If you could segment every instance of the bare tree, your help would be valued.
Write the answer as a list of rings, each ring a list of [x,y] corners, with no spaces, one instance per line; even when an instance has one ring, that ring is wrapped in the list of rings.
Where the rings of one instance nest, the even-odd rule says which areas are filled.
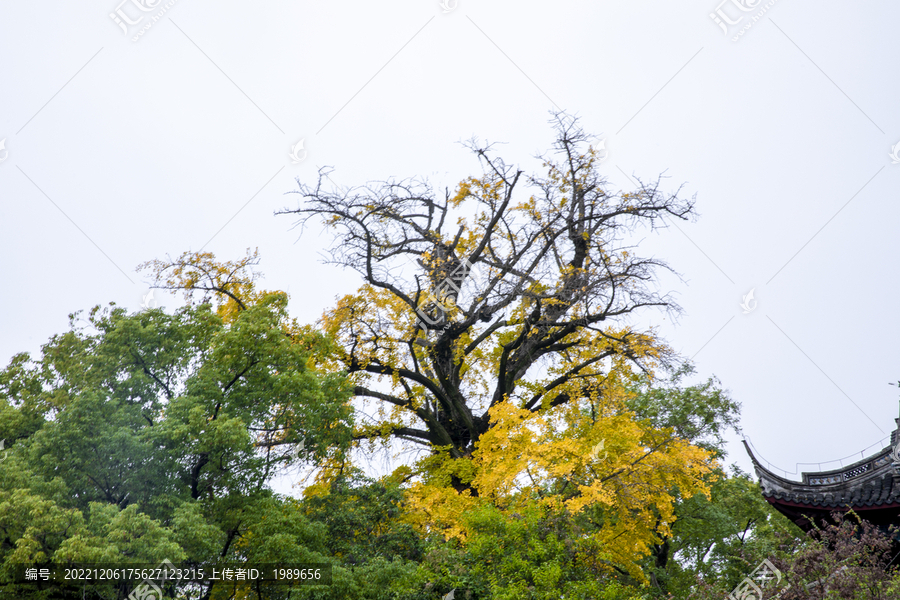
[[[300,185],[301,205],[277,213],[299,215],[301,226],[317,218],[337,233],[329,260],[360,272],[366,283],[358,295],[345,298],[325,320],[342,347],[340,362],[356,381],[355,396],[383,402],[398,415],[393,421],[359,430],[357,439],[391,436],[429,446],[449,446],[452,457],[471,455],[474,443],[489,429],[488,409],[504,401],[535,412],[570,402],[601,397],[608,378],[626,363],[648,372],[672,356],[650,331],[641,331],[628,324],[633,313],[653,307],[678,312],[671,298],[656,291],[655,271],[670,268],[660,259],[639,257],[626,241],[639,227],[665,227],[664,217],[687,219],[694,215],[693,203],[659,190],[660,178],[631,192],[613,193],[599,172],[599,158],[576,120],[558,112],[551,121],[558,135],[550,156],[541,156],[546,174],[527,176],[495,155],[492,146],[470,141],[467,145],[483,166],[483,176],[465,179],[452,197],[448,189],[439,200],[426,180],[390,180],[344,190],[331,183],[329,168],[320,170],[316,186]]]

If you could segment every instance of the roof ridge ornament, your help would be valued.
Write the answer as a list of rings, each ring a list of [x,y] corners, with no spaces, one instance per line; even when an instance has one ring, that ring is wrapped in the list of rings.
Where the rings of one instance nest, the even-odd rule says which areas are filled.
[[[892,449],[890,455],[892,459],[894,465],[900,464],[900,441]]]

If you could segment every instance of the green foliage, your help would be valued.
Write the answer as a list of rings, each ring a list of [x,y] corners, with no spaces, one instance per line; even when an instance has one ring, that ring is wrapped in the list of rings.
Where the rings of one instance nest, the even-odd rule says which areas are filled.
[[[686,386],[681,383],[685,378],[695,373],[694,367],[689,363],[685,363],[672,371],[668,380],[656,381],[651,385],[646,382],[633,388],[633,394],[628,397],[626,404],[635,414],[638,419],[658,428],[672,428],[678,436],[713,453],[718,459],[724,455],[724,433],[730,429],[738,431],[740,404],[732,400],[727,392],[720,387],[720,383],[714,376],[702,383]]]
[[[258,562],[325,562],[322,526],[309,521],[293,504],[275,497],[266,485],[279,467],[292,463],[291,447],[302,439],[314,460],[341,457],[348,447],[351,428],[347,389],[339,375],[325,375],[311,368],[311,351],[328,344],[321,335],[295,329],[287,316],[285,295],[266,294],[250,302],[227,323],[207,305],[189,306],[169,314],[156,308],[129,315],[122,308],[92,309],[84,326],[78,314],[70,315],[71,331],[52,337],[36,360],[20,353],[0,375],[0,436],[6,437],[9,456],[0,463],[0,577],[9,575],[14,565],[45,566],[74,562],[145,563],[251,559]],[[12,598],[24,591],[8,585],[0,593]],[[113,593],[96,586],[94,592]]]
[[[676,511],[678,518],[672,528],[672,536],[665,541],[669,559],[663,567],[648,562],[647,568],[653,571],[662,589],[679,597],[687,595],[694,587],[698,577],[708,581],[719,581],[724,589],[733,589],[744,577],[789,540],[796,545],[804,539],[801,530],[774,509],[762,498],[757,485],[749,475],[733,467],[731,476],[721,472],[711,487],[710,499],[700,494],[680,503]]]
[[[326,544],[330,553],[347,565],[362,564],[379,557],[388,560],[398,557],[402,559],[416,561],[421,559],[423,547],[419,536],[410,525],[400,520],[404,502],[402,491],[396,483],[389,480],[376,482],[363,476],[355,469],[349,477],[340,477],[332,483],[330,493],[324,496],[311,496],[306,500],[304,509],[310,518],[323,524],[327,529]]]
[[[223,303],[190,305],[170,313],[155,308],[131,314],[114,306],[70,316],[71,329],[50,339],[36,359],[19,353],[0,374],[0,439],[6,440],[5,460],[0,461],[0,598],[123,598],[128,587],[88,585],[76,591],[8,583],[15,567],[73,563],[158,563],[165,560],[203,565],[220,559],[248,563],[319,563],[332,565],[334,585],[287,589],[216,585],[208,598],[289,600],[440,600],[452,590],[459,600],[647,600],[661,598],[722,598],[764,559],[773,560],[796,585],[793,598],[808,598],[796,590],[824,577],[847,598],[891,598],[900,596],[900,577],[883,569],[885,540],[872,531],[829,530],[831,542],[809,540],[765,502],[752,478],[734,467],[729,473],[709,459],[724,459],[724,432],[737,427],[739,407],[714,378],[688,386],[689,365],[674,371],[666,382],[627,378],[606,390],[606,417],[593,414],[605,406],[574,407],[537,438],[512,411],[482,436],[471,457],[448,462],[435,453],[430,481],[403,467],[384,480],[372,481],[351,465],[347,453],[361,429],[352,419],[351,390],[335,366],[333,342],[288,318],[286,294],[255,291],[249,270],[256,256],[215,268],[210,254],[156,267],[171,270],[170,285],[192,284],[187,291],[227,294]],[[306,456],[325,473],[300,501],[275,495],[267,486],[279,468],[294,464],[291,448],[302,439]],[[667,465],[702,461],[710,468],[696,474],[690,487],[654,476]],[[477,479],[484,489],[510,484],[497,494],[461,495],[452,488]],[[458,523],[456,538],[447,540],[432,517],[440,512]],[[535,463],[543,467],[543,479],[523,481]],[[670,445],[672,456],[636,451]],[[585,495],[592,480],[599,480],[595,502]],[[431,523],[412,504],[433,508]],[[422,497],[423,481],[441,493]],[[881,552],[863,551],[854,534]],[[653,505],[642,498],[668,499]],[[206,267],[216,276],[202,279]]]
[[[603,557],[605,553],[587,533],[599,525],[586,515],[573,515],[565,511],[555,512],[535,504],[520,513],[509,515],[493,507],[484,507],[463,516],[470,533],[465,542],[433,543],[423,562],[423,567],[435,589],[446,591],[457,588],[457,597],[504,599],[596,599],[637,600],[646,596],[639,587],[628,585],[628,577]]]

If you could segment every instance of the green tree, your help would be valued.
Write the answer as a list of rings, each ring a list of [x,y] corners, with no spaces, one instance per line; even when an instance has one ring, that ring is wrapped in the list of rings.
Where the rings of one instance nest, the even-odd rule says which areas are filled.
[[[303,509],[308,517],[327,526],[326,544],[330,554],[341,559],[345,565],[363,564],[379,556],[389,560],[396,557],[412,561],[420,561],[423,550],[423,542],[415,530],[407,523],[403,522],[402,515],[405,505],[404,494],[397,482],[389,478],[379,482],[363,476],[356,468],[350,468],[350,474],[334,479],[327,494],[310,494],[303,503]]]
[[[711,493],[679,498],[674,507],[675,518],[671,526],[657,528],[657,540],[650,546],[650,555],[642,562],[653,592],[660,597],[685,597],[695,585],[698,578],[736,583],[787,539],[802,540],[802,532],[768,504],[763,498],[754,479],[733,466],[729,472],[720,466],[704,475]],[[739,422],[740,404],[734,401],[716,378],[712,377],[699,383],[687,384],[686,379],[695,374],[694,366],[685,363],[671,373],[668,379],[637,387],[626,402],[637,418],[655,427],[672,430],[674,434],[710,452],[720,463],[726,458],[724,434],[730,430],[740,433]]]
[[[71,315],[71,331],[52,337],[36,360],[19,354],[0,375],[0,438],[6,438],[9,455],[0,465],[0,572],[9,575],[14,565],[49,566],[76,562],[149,562],[189,560],[199,564],[218,559],[241,561],[247,558],[326,562],[321,529],[284,500],[274,496],[267,484],[280,467],[295,463],[292,447],[302,441],[311,460],[333,460],[347,450],[352,426],[347,390],[342,377],[317,371],[315,355],[326,352],[328,340],[288,319],[286,294],[256,292],[250,287],[239,312],[219,311],[211,304],[190,305],[170,313],[155,308],[131,314],[118,307],[92,309],[83,322],[79,313]],[[0,593],[13,598],[22,591],[7,585]],[[277,535],[268,529],[281,522]]]

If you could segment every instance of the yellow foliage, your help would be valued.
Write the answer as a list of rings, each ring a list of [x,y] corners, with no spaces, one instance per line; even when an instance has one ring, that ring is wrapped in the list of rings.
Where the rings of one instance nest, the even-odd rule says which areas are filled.
[[[236,261],[217,262],[212,252],[184,252],[178,258],[164,261],[157,259],[142,263],[137,269],[150,271],[155,287],[171,290],[181,290],[188,304],[193,301],[195,293],[201,293],[201,302],[212,302],[216,306],[217,314],[227,323],[233,322],[240,311],[250,306],[265,302],[275,301],[287,304],[287,294],[283,291],[256,290],[254,283],[261,274],[252,268],[259,262],[257,249],[252,252],[248,249],[245,257]]]
[[[570,162],[544,162],[549,176],[538,183],[539,192],[523,200],[512,201],[513,169],[497,168],[460,182],[447,205],[464,209],[456,220],[458,231],[447,234],[439,203],[422,202],[422,210],[412,209],[405,236],[367,221],[358,239],[370,244],[364,260],[368,283],[341,299],[323,316],[322,325],[338,344],[335,366],[342,366],[358,389],[357,403],[378,405],[355,431],[356,437],[385,440],[393,435],[431,445],[431,454],[394,473],[395,480],[408,482],[410,508],[405,517],[419,528],[464,540],[469,534],[463,515],[487,504],[511,514],[534,504],[575,514],[590,510],[603,513],[591,540],[600,556],[641,578],[637,564],[672,523],[677,499],[708,491],[706,482],[716,465],[712,454],[665,430],[640,421],[626,407],[627,391],[653,382],[654,372],[673,354],[652,329],[639,330],[618,319],[643,305],[662,304],[647,300],[645,264],[617,244],[617,233],[605,234],[606,218],[593,221],[585,213],[608,214],[611,229],[617,216],[647,210],[645,192],[610,196],[598,189],[598,152],[590,148],[569,156]],[[467,256],[486,272],[484,289],[454,287],[450,294],[436,298],[449,266]],[[390,259],[403,254],[421,259],[417,279],[374,276],[375,268],[391,271]],[[427,333],[417,329],[416,310],[441,303],[447,327],[433,326]],[[351,211],[340,217],[358,224],[362,217]],[[392,227],[404,220],[391,212]],[[381,218],[396,205],[386,203]]]
[[[675,520],[674,509],[677,498],[710,493],[704,480],[716,464],[711,453],[675,437],[671,430],[655,430],[637,422],[633,415],[622,407],[621,387],[604,395],[603,405],[595,408],[600,416],[596,418],[574,406],[558,406],[537,413],[514,406],[511,402],[498,403],[490,410],[491,428],[480,438],[471,457],[452,459],[444,452],[420,461],[417,466],[424,479],[409,488],[412,512],[408,519],[422,529],[436,528],[449,537],[465,540],[468,533],[461,516],[487,502],[503,508],[508,515],[535,502],[556,510],[564,509],[574,514],[589,509],[601,509],[606,516],[601,527],[591,535],[608,560],[627,569],[636,578],[644,577],[636,564]],[[478,491],[475,497],[467,490],[459,493],[449,484],[452,474]],[[549,493],[552,483],[565,482],[557,493]]]

